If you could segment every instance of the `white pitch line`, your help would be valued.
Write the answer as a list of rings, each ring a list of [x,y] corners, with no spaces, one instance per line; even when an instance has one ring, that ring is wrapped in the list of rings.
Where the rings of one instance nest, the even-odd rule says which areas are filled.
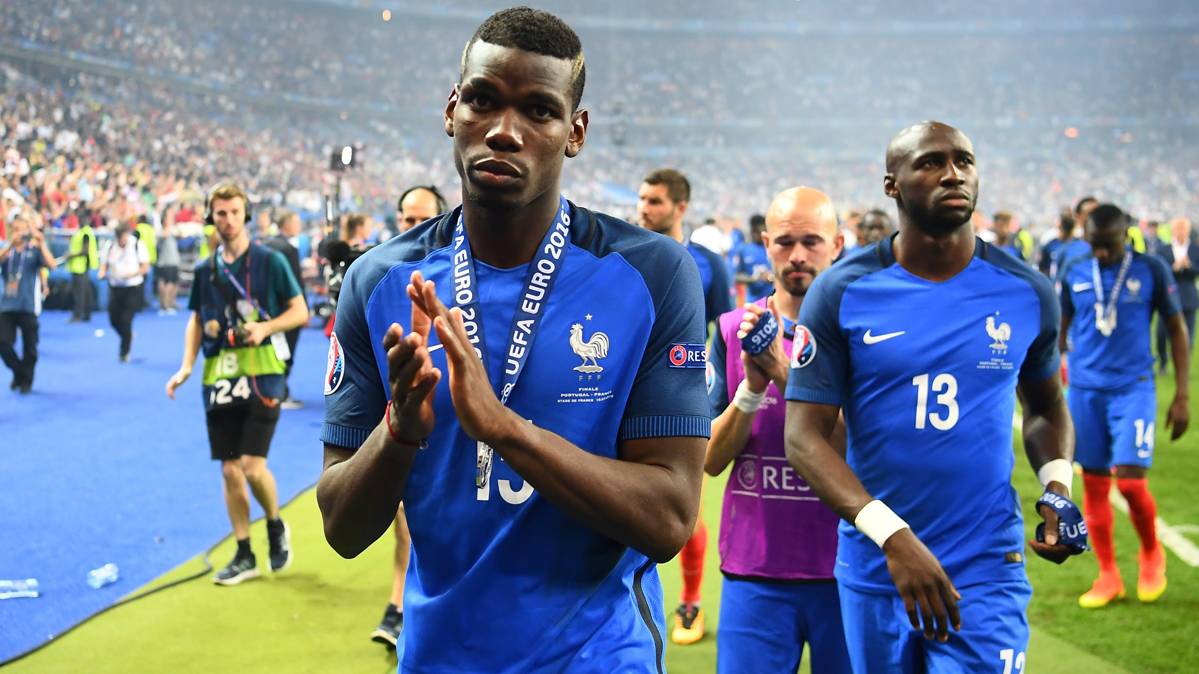
[[[1186,538],[1182,531],[1192,531],[1197,528],[1192,525],[1180,525],[1174,528],[1157,516],[1156,521],[1157,535],[1162,544],[1186,564],[1192,567],[1199,567],[1199,547]],[[1117,489],[1111,489],[1109,499],[1113,506],[1124,514],[1128,514],[1128,506],[1127,502]],[[1013,418],[1013,428],[1018,432],[1022,426],[1022,416],[1017,412]]]

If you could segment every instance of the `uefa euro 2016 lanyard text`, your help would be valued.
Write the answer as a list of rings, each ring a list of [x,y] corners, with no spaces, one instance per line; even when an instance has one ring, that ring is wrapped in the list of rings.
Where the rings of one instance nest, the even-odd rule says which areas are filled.
[[[570,218],[568,202],[561,195],[557,217],[544,236],[529,267],[520,303],[514,316],[499,395],[500,404],[506,404],[522,372],[530,352],[554,282],[561,268],[562,256],[569,238]],[[453,301],[462,313],[465,331],[486,371],[487,366],[474,264],[464,227],[463,219],[461,214],[454,230],[453,276]],[[483,443],[477,443],[475,488],[481,488],[489,482],[492,466],[493,450]]]
[[[1094,291],[1096,296],[1096,301],[1094,305],[1096,329],[1105,337],[1109,337],[1115,329],[1117,324],[1117,304],[1131,261],[1132,256],[1131,252],[1126,251],[1114,283],[1110,297],[1105,306],[1104,299],[1104,294],[1098,261],[1092,258],[1092,271]]]

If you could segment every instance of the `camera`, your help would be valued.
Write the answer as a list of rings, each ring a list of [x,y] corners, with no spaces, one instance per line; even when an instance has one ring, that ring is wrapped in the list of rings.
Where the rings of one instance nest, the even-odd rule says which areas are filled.
[[[250,346],[248,342],[249,331],[245,328],[241,326],[228,328],[226,335],[226,340],[230,348],[238,348]]]

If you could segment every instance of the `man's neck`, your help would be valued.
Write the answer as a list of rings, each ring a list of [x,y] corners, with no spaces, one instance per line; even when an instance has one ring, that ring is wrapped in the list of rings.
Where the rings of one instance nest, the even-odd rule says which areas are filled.
[[[893,241],[893,251],[897,262],[910,273],[930,281],[941,282],[950,279],[966,268],[973,257],[975,242],[973,230],[968,221],[946,234],[939,236],[927,234],[911,223],[901,219],[900,232]]]
[[[778,310],[780,316],[793,320],[797,320],[804,296],[796,296],[784,289],[776,282],[775,287],[775,291],[773,295],[775,308]]]
[[[682,244],[687,243],[683,231],[683,224],[681,219],[674,223],[667,234],[669,236]]]
[[[248,235],[244,232],[231,241],[227,241],[223,242],[223,256],[226,262],[232,263],[242,256],[248,249],[250,241]]]
[[[490,209],[473,202],[463,193],[463,215],[465,228],[473,256],[477,259],[498,268],[510,268],[522,265],[531,261],[540,242],[556,216],[559,204],[559,192],[555,184],[554,189],[548,190],[532,202],[523,207],[514,209]]]

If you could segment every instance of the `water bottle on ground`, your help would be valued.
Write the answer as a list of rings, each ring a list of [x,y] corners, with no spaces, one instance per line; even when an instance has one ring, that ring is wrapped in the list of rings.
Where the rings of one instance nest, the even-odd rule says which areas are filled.
[[[39,589],[38,580],[31,578],[26,579],[0,580],[0,600],[4,599],[19,598],[35,598],[39,596]]]
[[[98,589],[114,582],[119,579],[119,569],[114,563],[108,563],[103,566],[93,570],[88,573],[87,580],[88,584],[94,589]]]

